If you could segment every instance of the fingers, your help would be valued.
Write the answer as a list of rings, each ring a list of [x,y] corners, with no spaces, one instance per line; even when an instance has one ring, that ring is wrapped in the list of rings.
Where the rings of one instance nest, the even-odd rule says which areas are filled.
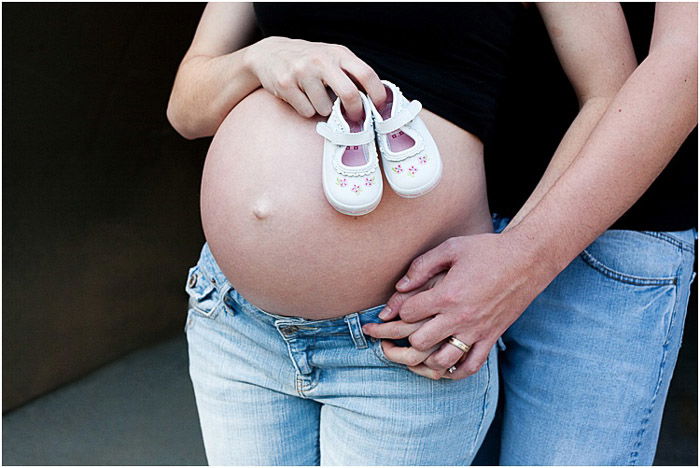
[[[341,60],[341,67],[351,75],[361,86],[377,108],[383,107],[387,97],[386,89],[376,73],[371,67],[357,57],[353,55],[351,57]]]
[[[330,115],[332,108],[332,103],[325,87],[320,80],[321,79],[313,78],[303,80],[300,84],[302,89],[308,98],[318,114],[326,116]]]
[[[420,291],[412,291],[408,293],[395,293],[391,296],[387,302],[385,307],[379,315],[382,320],[387,321],[393,320],[394,318],[398,317],[400,309],[405,301],[410,297],[418,293]]]
[[[420,351],[434,348],[437,344],[438,348],[443,340],[451,336],[454,329],[454,324],[449,318],[444,315],[437,315],[423,324],[420,328],[410,335],[409,339],[411,346]]]
[[[437,350],[440,346],[436,346],[426,351],[419,351],[412,347],[399,346],[389,341],[384,340],[380,342],[380,346],[382,346],[385,356],[392,361],[404,364],[408,366],[417,366],[433,352]]]
[[[396,288],[399,292],[406,292],[421,286],[427,282],[431,277],[444,270],[449,268],[453,262],[454,258],[455,244],[455,238],[450,238],[431,250],[415,258],[411,264],[408,271],[404,277],[397,283]]]
[[[426,366],[426,365],[422,363],[416,366],[409,366],[408,369],[417,374],[434,380],[440,380],[443,376],[448,375],[444,369],[440,370],[436,370]]]
[[[444,371],[452,366],[465,359],[469,353],[465,353],[461,350],[450,343],[444,342],[439,349],[424,361],[424,365],[432,369]],[[469,340],[459,335],[454,335],[459,339],[468,344]]]
[[[440,312],[436,304],[438,303],[438,295],[434,289],[419,292],[419,293],[406,299],[400,308],[399,315],[404,322],[413,323],[434,315]]]
[[[491,350],[496,340],[482,340],[473,344],[472,347],[464,360],[459,364],[454,372],[445,374],[446,379],[447,378],[458,380],[467,377],[476,373],[486,361]]]
[[[309,118],[315,115],[316,111],[306,95],[297,87],[288,87],[287,89],[279,90],[277,94],[283,100],[290,104],[296,111],[298,113],[304,117]]]
[[[348,118],[353,121],[360,121],[363,117],[363,104],[357,87],[347,75],[340,69],[330,67],[323,73],[323,78],[325,82],[340,99]]]
[[[362,326],[363,333],[376,338],[395,339],[405,338],[418,329],[427,321],[427,319],[423,321],[415,323],[407,323],[399,320],[385,323],[368,323]]]

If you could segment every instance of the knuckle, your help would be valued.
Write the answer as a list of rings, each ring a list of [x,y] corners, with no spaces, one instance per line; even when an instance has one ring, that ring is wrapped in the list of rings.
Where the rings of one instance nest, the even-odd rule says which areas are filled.
[[[396,310],[398,307],[403,301],[401,297],[399,297],[399,294],[393,294],[387,302],[386,305],[389,309]]]
[[[448,254],[453,254],[456,252],[457,248],[458,241],[456,237],[449,237],[444,243],[445,249]]]
[[[411,262],[409,269],[410,272],[414,272],[420,271],[425,263],[425,256],[421,255],[417,257]]]
[[[448,308],[453,307],[459,303],[457,296],[454,291],[449,290],[445,290],[447,291],[440,292],[438,296],[438,300],[441,305]]]
[[[430,348],[429,347],[425,341],[425,340],[420,337],[416,338],[415,335],[410,335],[408,339],[412,347],[416,350],[422,352],[426,351]]]
[[[373,80],[376,76],[376,74],[373,69],[368,66],[363,64],[363,66],[358,70],[358,74],[357,78],[362,81],[368,81]]]
[[[340,95],[341,99],[347,104],[352,105],[359,104],[360,100],[359,95],[356,90],[345,89],[341,91],[342,94]]]
[[[293,75],[298,76],[304,75],[307,69],[308,68],[305,60],[300,61],[296,62],[292,65],[291,70]]]
[[[350,49],[347,47],[343,45],[339,44],[334,44],[333,46],[336,51],[342,53],[351,53]]]
[[[292,76],[288,74],[279,77],[277,81],[277,87],[282,90],[287,90],[291,89],[294,83],[294,80]]]
[[[444,368],[444,369],[449,368],[452,364],[450,360],[444,355],[436,355],[433,360],[435,367]]]
[[[458,324],[463,325],[470,325],[472,322],[473,316],[468,309],[460,309],[456,314],[456,319]]]
[[[309,59],[309,63],[315,67],[320,67],[324,65],[325,61],[325,57],[322,57],[324,56],[317,54],[313,54]]]
[[[412,356],[407,359],[407,365],[412,366],[412,367],[415,366],[419,365],[422,361],[419,356]]]
[[[474,363],[476,364],[471,364],[467,365],[465,370],[467,374],[468,375],[473,375],[477,373],[480,369],[481,368],[483,363]]]

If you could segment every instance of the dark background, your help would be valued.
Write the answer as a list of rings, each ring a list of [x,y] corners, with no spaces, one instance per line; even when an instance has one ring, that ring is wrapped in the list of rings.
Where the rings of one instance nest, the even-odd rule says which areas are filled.
[[[187,142],[168,123],[164,112],[177,67],[191,40],[204,4],[38,4],[4,3],[3,10],[3,407],[4,419],[35,412],[36,424],[5,426],[3,442],[13,435],[14,428],[18,440],[29,440],[47,419],[36,414],[36,409],[83,377],[89,380],[103,366],[136,359],[127,353],[180,338],[186,310],[184,282],[188,267],[196,262],[203,239],[199,218],[199,180],[210,138]],[[697,465],[697,295],[692,296],[684,342],[669,396],[657,463]],[[540,129],[520,145],[547,153],[571,120],[571,90],[559,74],[538,73],[546,80],[524,82],[538,98],[536,107],[519,117],[538,121]],[[538,179],[523,177],[517,186],[501,187],[490,172],[491,196],[497,209],[526,195]],[[184,388],[183,407],[168,409],[168,416],[198,435],[198,421],[193,417],[191,388]],[[494,145],[487,152],[487,164],[511,157],[518,148]],[[110,387],[125,385],[146,369],[126,367]],[[148,388],[155,400],[146,406],[143,393],[129,393],[129,401],[141,401],[140,412],[156,406],[158,389]],[[53,444],[51,440],[41,439],[32,451]],[[107,407],[113,404],[106,396],[95,403]],[[99,455],[84,460],[88,464],[99,464]],[[196,440],[192,450],[201,450],[201,442]],[[177,370],[187,380],[186,368]],[[53,457],[39,464],[52,464]]]

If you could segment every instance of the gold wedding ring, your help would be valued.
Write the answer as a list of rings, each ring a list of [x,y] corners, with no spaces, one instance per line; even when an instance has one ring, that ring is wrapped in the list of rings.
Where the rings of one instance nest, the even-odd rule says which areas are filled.
[[[465,354],[469,352],[471,345],[468,345],[463,342],[455,337],[456,336],[451,336],[448,341],[448,343],[458,348],[465,353]]]

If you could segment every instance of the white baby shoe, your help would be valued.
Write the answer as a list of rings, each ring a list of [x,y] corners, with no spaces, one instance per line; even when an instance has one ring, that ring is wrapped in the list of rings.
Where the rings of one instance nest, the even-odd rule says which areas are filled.
[[[328,201],[335,209],[343,214],[357,216],[367,214],[376,208],[382,197],[383,185],[375,143],[375,136],[372,119],[372,112],[369,99],[361,92],[364,114],[362,122],[348,122],[343,114],[340,101],[336,99],[327,122],[319,122],[316,127],[316,131],[325,138],[322,171],[322,177],[324,193]]]
[[[380,112],[370,101],[374,123],[384,173],[392,189],[401,197],[414,198],[426,194],[438,184],[442,174],[442,163],[437,145],[423,122],[418,115],[422,107],[420,102],[415,100],[409,102],[403,95],[398,87],[389,81],[382,80],[387,92],[387,101]]]

